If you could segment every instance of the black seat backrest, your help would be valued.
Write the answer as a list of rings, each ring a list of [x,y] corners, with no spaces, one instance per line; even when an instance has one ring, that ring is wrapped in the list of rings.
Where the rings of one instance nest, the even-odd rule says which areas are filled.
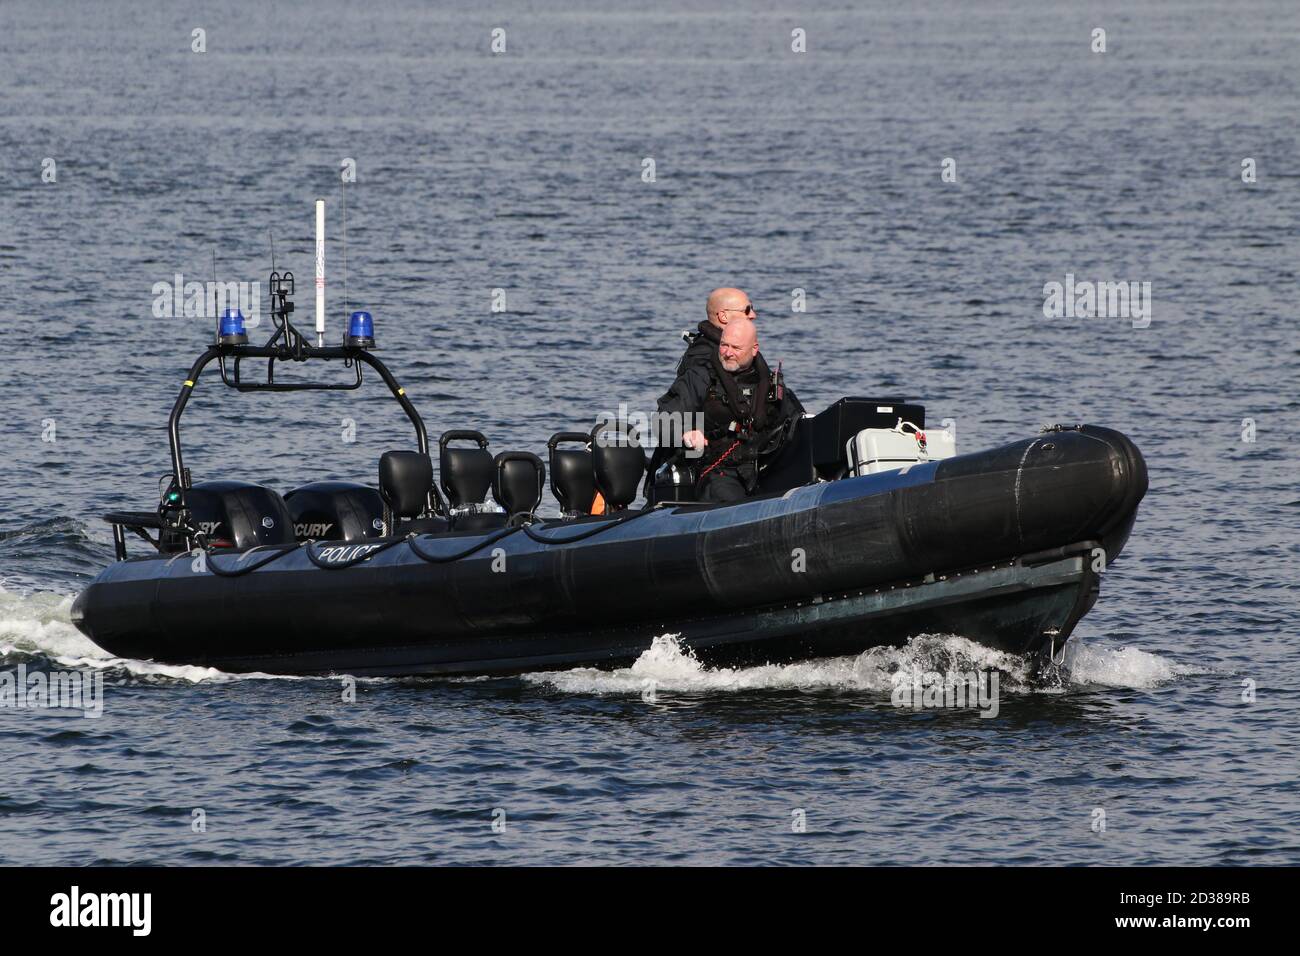
[[[482,503],[493,482],[495,467],[492,455],[488,450],[488,441],[480,432],[472,430],[453,430],[443,433],[439,440],[440,466],[439,472],[440,484],[452,508]],[[447,443],[458,440],[471,440],[478,444],[478,448],[450,448]]]
[[[590,514],[596,491],[593,457],[590,447],[592,440],[590,435],[580,432],[561,432],[552,436],[548,442],[552,494],[566,514]],[[568,442],[579,442],[585,446],[579,449],[561,449],[556,446]]]
[[[428,455],[414,451],[388,451],[382,455],[379,464],[379,490],[384,503],[397,519],[417,517],[425,510],[432,485],[432,466]]]
[[[533,515],[541,502],[545,479],[545,466],[539,457],[529,452],[509,451],[497,455],[494,461],[493,497],[503,508],[511,521]]]
[[[298,540],[339,540],[354,542],[382,535],[384,526],[383,519],[384,503],[380,494],[373,488],[357,483],[334,481],[320,481],[304,485],[289,492],[284,496],[294,523],[295,535]]]
[[[626,509],[636,497],[647,466],[645,451],[631,436],[610,429],[602,430],[598,429],[593,432],[592,454],[595,485],[605,500],[608,510],[618,511]]]

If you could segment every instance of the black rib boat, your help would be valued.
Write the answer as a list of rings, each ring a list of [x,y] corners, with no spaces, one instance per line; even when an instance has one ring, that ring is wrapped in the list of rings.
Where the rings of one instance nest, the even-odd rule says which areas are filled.
[[[632,508],[647,464],[640,445],[585,432],[559,432],[548,445],[549,463],[528,451],[492,455],[483,434],[460,430],[441,435],[437,485],[423,421],[390,371],[374,354],[370,316],[356,312],[342,346],[311,345],[290,322],[292,276],[271,274],[274,333],[265,346],[249,346],[235,315],[193,366],[170,415],[172,475],[155,511],[108,514],[119,557],[76,598],[72,620],[96,644],[120,657],[209,666],[232,672],[379,675],[489,674],[631,663],[661,634],[673,633],[705,663],[748,664],[850,654],[924,633],[956,633],[995,648],[1023,654],[1058,651],[1097,597],[1101,573],[1121,554],[1147,486],[1146,464],[1134,444],[1117,431],[1087,425],[1061,426],[999,448],[854,476],[845,448],[863,428],[893,425],[899,411],[923,428],[923,408],[894,399],[847,399],[797,423],[782,452],[764,467],[758,497],[726,506],[660,498],[652,507]],[[182,460],[179,421],[203,370],[215,361],[226,385],[244,392],[360,387],[366,366],[379,375],[414,426],[416,448],[382,455],[377,487],[341,481],[313,482],[284,494],[239,480],[193,481]],[[276,362],[342,363],[356,373],[347,384],[275,383]],[[551,489],[566,515],[539,519],[548,463]],[[127,556],[128,533],[149,541],[150,554]],[[248,378],[241,365],[266,359],[266,377]],[[583,515],[598,491],[609,509],[602,515]],[[483,505],[489,486],[500,510]]]

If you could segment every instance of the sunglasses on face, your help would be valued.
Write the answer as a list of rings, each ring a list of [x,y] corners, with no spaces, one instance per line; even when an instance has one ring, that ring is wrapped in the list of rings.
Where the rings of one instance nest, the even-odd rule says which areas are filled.
[[[723,309],[719,311],[736,312],[740,312],[745,315],[750,316],[754,315],[754,308],[751,303],[749,303],[742,309],[737,308],[735,309]]]

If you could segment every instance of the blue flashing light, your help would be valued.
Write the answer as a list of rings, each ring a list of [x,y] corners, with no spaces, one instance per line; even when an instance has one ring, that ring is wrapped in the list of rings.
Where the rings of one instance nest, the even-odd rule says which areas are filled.
[[[246,344],[248,340],[245,325],[245,320],[240,310],[226,308],[220,320],[219,333],[220,342],[227,345],[240,344]]]
[[[375,343],[374,336],[374,323],[371,313],[364,311],[354,311],[350,315],[346,340],[346,345],[364,348],[373,348]]]

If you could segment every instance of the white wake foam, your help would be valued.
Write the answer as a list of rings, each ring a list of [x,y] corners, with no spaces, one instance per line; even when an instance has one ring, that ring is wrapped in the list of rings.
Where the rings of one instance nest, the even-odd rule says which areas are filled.
[[[859,655],[739,668],[707,668],[679,643],[675,634],[666,634],[656,638],[631,667],[610,671],[587,668],[524,675],[524,681],[576,694],[640,694],[652,686],[656,692],[728,692],[771,689],[805,691],[890,692],[892,674],[900,670],[969,672],[996,669],[1003,673],[1003,690],[1033,690],[1029,659],[1000,652],[955,635],[923,635],[898,648],[872,648]],[[304,679],[265,674],[230,674],[213,668],[122,659],[110,655],[79,632],[69,619],[73,597],[51,593],[15,594],[0,588],[0,660],[16,655],[40,655],[65,667],[121,670],[135,677],[169,679],[193,683],[250,679]],[[1069,684],[1144,689],[1200,671],[1133,647],[1083,644],[1076,638],[1067,644],[1064,671]],[[384,683],[392,678],[369,678],[366,682]]]
[[[657,692],[726,692],[773,689],[780,690],[888,693],[892,688],[891,676],[898,671],[962,672],[996,670],[1003,674],[1002,689],[1014,691],[1057,690],[1061,688],[1034,686],[1031,659],[994,650],[957,635],[924,635],[911,639],[904,647],[874,647],[857,656],[833,657],[781,665],[773,664],[740,668],[706,668],[678,639],[676,633],[659,636],[630,667],[606,672],[591,667],[524,675],[528,682],[575,694],[640,694],[651,688]],[[1101,685],[1132,688],[1150,687],[1195,671],[1136,648],[1093,647],[1072,641],[1067,647],[1064,671],[1070,685]]]
[[[1206,672],[1204,669],[1178,664],[1153,653],[1129,646],[1119,647],[1081,643],[1076,639],[1067,644],[1064,665],[1072,684],[1142,689],[1151,688],[1183,676]]]
[[[109,654],[92,643],[73,626],[69,618],[73,597],[40,591],[29,595],[15,594],[0,588],[0,653],[6,656],[17,653],[39,654],[62,663],[81,662],[105,663],[115,660]]]

